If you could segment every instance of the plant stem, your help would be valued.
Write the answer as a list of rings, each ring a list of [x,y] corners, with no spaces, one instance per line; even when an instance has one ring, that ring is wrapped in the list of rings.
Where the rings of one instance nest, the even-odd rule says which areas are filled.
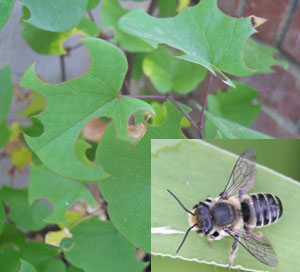
[[[152,0],[148,8],[147,12],[150,16],[151,15],[154,13],[158,0]]]
[[[203,136],[202,132],[200,128],[187,112],[182,108],[178,101],[173,98],[173,97],[169,95],[168,98],[168,100],[174,104],[182,113],[189,121],[194,127],[197,131],[199,135],[200,138],[203,138]]]
[[[212,79],[212,75],[210,72],[207,76],[206,81],[206,85],[204,91],[204,99],[202,109],[200,113],[200,119],[198,125],[199,128],[201,132],[202,138],[204,137],[204,130],[203,132],[204,126],[204,113],[207,106],[207,98],[211,83]]]
[[[60,58],[61,74],[61,80],[64,81],[66,80],[66,76],[65,63],[65,58],[64,60],[65,56],[63,55],[61,55]]]
[[[88,14],[91,20],[91,21],[95,22],[93,15],[91,11],[88,11]]]
[[[125,54],[127,58],[128,64],[128,70],[124,80],[123,87],[122,85],[121,92],[124,94],[129,94],[131,79],[132,74],[133,70],[133,66],[135,57],[135,53],[132,53],[126,52],[126,54]]]

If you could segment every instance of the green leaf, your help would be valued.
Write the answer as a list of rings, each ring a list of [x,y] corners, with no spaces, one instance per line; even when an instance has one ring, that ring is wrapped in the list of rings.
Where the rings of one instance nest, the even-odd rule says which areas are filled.
[[[0,148],[4,146],[5,146],[5,145],[9,140],[10,136],[10,132],[8,126],[5,122],[1,122],[3,123],[0,123]]]
[[[9,112],[12,100],[13,94],[13,85],[11,75],[11,70],[10,65],[7,65],[0,69],[0,83],[1,87],[0,94],[0,124],[4,121],[6,117]]]
[[[175,253],[189,225],[187,215],[165,189],[170,189],[182,202],[190,210],[194,205],[208,196],[215,197],[223,190],[238,156],[201,141],[181,140],[175,141],[161,140],[152,142],[151,175],[151,212],[152,234],[151,238],[153,255],[167,255],[174,258],[182,258],[194,262],[204,262],[209,263],[214,262],[220,265],[227,265],[230,252],[233,241],[231,237],[227,237],[219,241],[213,241],[211,246],[208,245],[207,239],[198,235],[195,231],[191,232],[179,253]],[[293,271],[298,264],[298,252],[299,244],[293,242],[300,240],[300,232],[295,231],[298,226],[295,211],[299,201],[300,188],[299,183],[295,181],[261,165],[257,165],[256,181],[253,188],[250,192],[264,192],[274,194],[280,198],[284,208],[283,215],[279,222],[268,227],[260,229],[272,244],[279,260],[279,266],[275,268],[268,267],[253,258],[243,247],[239,248],[234,265],[241,265],[240,270],[253,269],[253,271]],[[162,234],[162,227],[171,234]],[[269,156],[282,155],[273,153]],[[293,233],[293,235],[284,235],[287,233]],[[189,271],[187,268],[180,271]],[[224,272],[228,269],[219,269]],[[172,234],[172,230],[178,232]],[[213,267],[208,271],[214,271]],[[249,148],[252,142],[249,141]]]
[[[2,0],[0,3],[0,29],[5,25],[9,17],[15,2],[15,0]]]
[[[31,88],[43,95],[46,101],[46,108],[38,118],[42,123],[44,127],[44,133],[38,137],[33,137],[25,136],[26,141],[30,147],[40,158],[49,169],[63,176],[69,177],[84,181],[95,181],[104,178],[106,174],[99,165],[93,164],[88,166],[81,163],[74,155],[74,147],[76,140],[82,129],[89,120],[102,116],[111,117],[114,121],[117,131],[117,137],[133,140],[129,135],[127,129],[128,120],[131,114],[137,111],[153,111],[150,105],[143,101],[131,98],[117,96],[122,85],[127,69],[127,63],[124,54],[114,46],[100,39],[89,38],[81,39],[88,49],[91,55],[91,64],[89,70],[81,77],[58,84],[47,84],[40,80],[34,71],[34,66],[31,66],[26,72],[21,82],[22,86]]]
[[[33,265],[28,262],[24,260],[21,260],[21,267],[19,272],[37,272],[37,271]]]
[[[212,123],[215,128],[217,132],[217,134],[213,136],[211,135],[207,135],[208,137],[206,138],[215,138],[217,137],[229,139],[272,139],[272,137],[268,135],[261,133],[246,127],[238,124],[216,116],[207,111],[205,112],[206,120],[207,120]]]
[[[178,5],[177,0],[159,0],[157,6],[159,8],[161,17],[172,17],[176,15],[177,15],[177,7]]]
[[[218,132],[222,138],[229,139],[273,139],[271,136],[264,134],[246,127],[240,125],[229,121],[220,117],[217,117],[208,112],[204,112],[207,119],[208,120],[216,127]]]
[[[132,79],[137,80],[141,78],[143,74],[143,72],[142,65],[145,54],[146,53],[136,53],[135,56],[132,68]]]
[[[278,53],[278,50],[277,50],[272,47],[258,42],[252,39],[248,39],[244,51],[244,57],[246,65],[257,73],[270,73],[274,72],[272,69],[273,66],[281,66],[285,68],[286,70],[288,67],[288,62],[283,60],[276,59],[274,58],[274,54]]]
[[[53,205],[53,209],[52,214],[48,217],[43,220],[50,223],[56,223],[67,222],[65,215],[68,208],[75,202],[80,200],[84,200],[88,202],[92,205],[94,205],[94,201],[92,196],[85,186],[81,183],[59,176],[52,172],[44,166],[42,167],[31,166],[30,176],[29,191],[29,202],[32,203],[39,199],[46,199],[50,201]]]
[[[205,77],[207,71],[202,67],[196,64],[188,62],[175,58],[176,54],[167,48],[162,46],[152,52],[148,53],[145,57],[143,61],[143,70],[145,74],[149,77],[152,83],[157,90],[162,93],[166,93],[172,91],[174,91],[181,94],[185,94],[192,91]]]
[[[214,95],[208,95],[208,106],[209,112],[216,116],[220,117],[245,126],[250,126],[254,121],[260,112],[262,103],[259,100],[259,93],[255,89],[248,85],[240,82],[234,82],[236,88],[231,88],[226,92],[219,91]]]
[[[83,268],[85,272],[98,272],[133,271],[140,272],[147,265],[137,261],[135,253],[135,247],[130,244],[117,230],[111,222],[101,222],[98,218],[94,217],[89,220],[86,220],[72,228],[71,233],[72,233],[74,242],[70,250],[63,250],[68,261],[79,268]]]
[[[20,0],[29,10],[31,14],[30,18],[24,21],[37,28],[49,31],[57,32],[61,32],[69,30],[75,26],[84,18],[86,10],[88,0],[77,0],[75,5],[73,0],[56,0],[54,4],[52,0],[45,0],[41,1],[37,0]]]
[[[96,155],[96,162],[102,164],[105,170],[110,174],[109,178],[99,182],[100,190],[107,202],[109,203],[108,208],[109,215],[113,223],[123,235],[137,247],[147,252],[150,252],[150,152],[151,139],[160,138],[184,138],[180,128],[181,113],[172,103],[166,102],[167,114],[167,118],[161,126],[157,127],[153,127],[148,125],[146,134],[134,148],[127,142],[116,139],[113,127],[107,128],[99,144]]]
[[[77,268],[73,266],[71,267],[69,267],[67,271],[68,272],[84,272],[84,270]]]
[[[14,246],[14,248],[16,248],[20,251],[24,248],[25,244],[25,234],[20,230],[16,228],[16,227],[9,223],[6,223],[4,226],[3,231],[0,236],[0,247],[1,249],[8,245],[8,246],[13,244]]]
[[[5,247],[0,250],[0,271],[3,272],[19,272],[20,263],[19,258],[20,256],[20,252],[16,251],[13,247]]]
[[[100,16],[103,28],[106,30],[112,28],[114,31],[115,36],[114,37],[113,42],[122,46],[126,51],[133,52],[149,51],[152,50],[152,47],[140,40],[136,38],[121,31],[117,25],[118,21],[122,16],[128,12],[127,10],[123,9],[121,5],[119,4],[118,0],[104,0],[101,7]]]
[[[151,125],[156,126],[160,125],[166,120],[167,116],[167,110],[165,104],[161,104],[157,102],[152,102],[151,105],[155,111],[156,113],[151,119]]]
[[[205,111],[206,123],[209,127],[205,127],[205,131],[208,132],[205,138],[208,139],[222,138],[231,139],[273,139],[271,136],[261,133],[246,127],[230,121],[226,119],[216,116],[208,111]],[[202,107],[196,103],[196,107],[201,111]]]
[[[3,205],[2,204],[1,202],[0,207],[0,236],[1,234],[5,224],[6,216],[5,210]]]
[[[35,231],[44,228],[45,224],[43,221],[44,218],[48,216],[50,212],[50,208],[44,203],[40,202],[36,202],[29,206],[28,199],[28,193],[27,189],[17,189],[11,188],[7,186],[3,186],[0,191],[0,197],[1,201],[5,202],[9,208],[9,212],[7,217],[17,225],[22,228]]]
[[[28,242],[25,247],[22,253],[22,258],[30,263],[40,272],[53,272],[51,271],[60,272],[65,272],[66,268],[64,263],[59,259],[57,259],[57,257],[60,253],[58,249],[52,248],[42,243],[34,242]]]
[[[100,0],[88,0],[87,9],[88,11],[94,8],[99,4]]]
[[[210,113],[216,117],[220,117],[230,121],[247,127],[251,125],[254,121],[260,112],[262,103],[259,99],[259,93],[255,89],[250,86],[243,83],[238,82],[234,82],[237,88],[230,88],[227,92],[223,92],[219,91],[214,95],[208,95],[208,109]],[[205,132],[206,138],[214,138],[217,134],[217,127],[208,120],[205,125]]]
[[[63,32],[55,32],[47,31],[37,28],[33,26],[28,23],[22,22],[23,27],[22,33],[23,37],[31,48],[36,52],[40,54],[51,55],[63,55],[67,53],[67,52],[63,46],[66,41],[73,35],[79,35],[95,37],[99,36],[99,28],[94,22],[87,18],[83,18],[81,22],[70,30]]]
[[[178,58],[201,65],[215,75],[219,73],[227,85],[233,86],[232,82],[223,72],[238,76],[246,76],[254,73],[243,64],[242,54],[245,40],[256,31],[252,25],[250,17],[237,19],[224,14],[218,9],[216,0],[202,0],[199,4],[191,8],[186,8],[176,16],[172,18],[155,18],[148,15],[144,10],[140,9],[134,10],[122,17],[119,21],[119,27],[122,31],[135,36],[152,46],[155,47],[160,43],[173,47],[185,53]]]
[[[151,258],[151,265],[152,271],[176,272],[188,271],[189,272],[206,272],[210,271],[215,272],[228,272],[228,268],[218,267],[216,266],[212,267],[211,265],[189,261],[185,261],[178,258],[175,259],[173,258],[164,257],[152,255]]]

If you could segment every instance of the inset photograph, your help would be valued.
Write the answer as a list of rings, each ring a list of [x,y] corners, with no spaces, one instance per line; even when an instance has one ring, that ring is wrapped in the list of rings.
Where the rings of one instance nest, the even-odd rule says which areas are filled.
[[[300,175],[297,165],[299,161],[300,141],[294,140],[212,140],[208,142],[203,140],[152,140],[151,169],[151,236],[152,268],[153,272],[166,271],[222,271],[294,271],[298,264],[297,249],[300,239],[300,232],[294,231],[298,228],[297,217],[295,210],[300,200],[300,187],[298,182]]]

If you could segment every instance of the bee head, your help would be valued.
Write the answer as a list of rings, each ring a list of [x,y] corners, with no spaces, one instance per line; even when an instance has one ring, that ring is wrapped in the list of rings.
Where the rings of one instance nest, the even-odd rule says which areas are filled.
[[[195,215],[191,216],[191,224],[196,224],[197,232],[206,235],[212,230],[212,224],[211,220],[209,207],[204,203],[200,202],[200,203],[194,206],[193,213]]]

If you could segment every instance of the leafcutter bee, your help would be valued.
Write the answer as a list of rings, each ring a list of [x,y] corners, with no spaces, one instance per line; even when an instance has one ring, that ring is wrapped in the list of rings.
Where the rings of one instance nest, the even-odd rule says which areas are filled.
[[[223,192],[217,198],[207,198],[202,202],[197,203],[194,207],[192,211],[188,210],[170,190],[168,191],[177,201],[185,211],[189,213],[190,228],[186,232],[184,237],[176,253],[180,250],[190,231],[193,229],[204,236],[208,236],[208,240],[219,240],[226,236],[231,236],[234,240],[229,260],[228,269],[230,272],[239,243],[253,256],[261,262],[272,267],[276,267],[278,263],[276,255],[269,241],[265,238],[261,232],[251,232],[255,228],[260,228],[276,222],[282,215],[283,208],[280,200],[278,197],[268,193],[261,193],[245,194],[254,186],[255,174],[255,163],[256,157],[254,149],[248,149],[238,159],[233,169],[229,180]]]

